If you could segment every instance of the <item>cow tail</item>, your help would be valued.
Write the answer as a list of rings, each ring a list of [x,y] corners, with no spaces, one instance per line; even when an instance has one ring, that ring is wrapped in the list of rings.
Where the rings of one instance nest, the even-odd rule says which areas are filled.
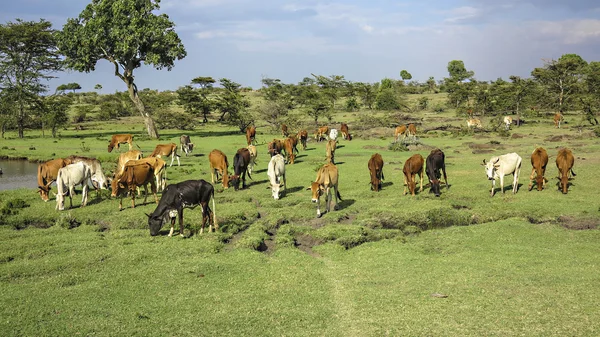
[[[572,168],[571,169],[571,173],[574,178],[576,175]]]
[[[338,189],[336,187],[336,191],[337,197],[340,201],[344,201],[343,200],[340,194]]]

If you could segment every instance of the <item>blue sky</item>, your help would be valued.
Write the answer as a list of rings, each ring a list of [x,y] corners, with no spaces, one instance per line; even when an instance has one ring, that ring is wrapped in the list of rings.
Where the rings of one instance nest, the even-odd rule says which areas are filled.
[[[467,68],[474,71],[477,79],[488,80],[515,75],[528,77],[533,68],[543,65],[542,59],[557,58],[566,53],[576,53],[588,61],[600,61],[600,2],[579,0],[442,0],[398,1],[376,0],[363,1],[275,0],[248,1],[244,0],[161,0],[161,11],[169,15],[188,52],[187,58],[177,62],[172,71],[158,70],[145,66],[135,72],[137,87],[173,91],[198,76],[226,77],[243,85],[258,88],[262,77],[278,78],[287,83],[297,83],[312,73],[323,75],[343,75],[350,81],[375,82],[386,77],[399,79],[400,70],[407,69],[416,80],[423,81],[433,75],[437,81],[447,75],[446,64],[453,59],[463,60]],[[69,17],[77,17],[88,2],[84,0],[20,0],[3,3],[0,22],[14,21],[17,17],[26,20],[48,19],[59,30]],[[73,72],[60,73],[49,83],[52,89],[62,83],[79,82],[86,91],[92,91],[95,84],[102,84],[104,93],[125,90],[125,85],[113,75],[113,69],[107,61],[100,61],[95,72],[89,74]]]

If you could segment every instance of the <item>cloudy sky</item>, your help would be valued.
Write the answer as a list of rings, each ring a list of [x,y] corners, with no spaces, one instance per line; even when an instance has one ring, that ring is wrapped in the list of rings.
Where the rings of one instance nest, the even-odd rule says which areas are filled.
[[[258,88],[262,77],[278,78],[287,83],[296,83],[312,73],[323,75],[343,75],[350,81],[375,82],[386,77],[399,79],[400,70],[407,69],[416,80],[423,81],[433,75],[437,80],[447,76],[446,64],[453,59],[463,60],[467,68],[474,71],[477,79],[488,80],[515,75],[528,77],[532,69],[543,64],[542,59],[555,59],[566,53],[576,53],[588,61],[600,61],[600,1],[594,0],[395,0],[334,0],[262,0],[258,1],[236,0],[161,0],[161,10],[172,19],[188,53],[187,57],[177,63],[172,71],[157,71],[147,65],[136,71],[136,82],[139,88],[174,90],[198,76],[226,77],[246,86]],[[69,17],[77,17],[88,2],[84,0],[20,0],[3,2],[0,18],[2,23],[20,18],[26,20],[48,19],[59,30]],[[101,84],[105,93],[126,88],[114,75],[108,61],[100,61],[95,72],[87,74],[72,72],[59,73],[50,84],[52,88],[62,83],[79,82],[87,92],[96,84]]]

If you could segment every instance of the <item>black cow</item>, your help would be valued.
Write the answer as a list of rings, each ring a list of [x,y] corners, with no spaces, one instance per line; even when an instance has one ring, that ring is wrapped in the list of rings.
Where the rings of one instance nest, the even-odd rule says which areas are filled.
[[[426,159],[426,172],[429,179],[431,185],[430,192],[434,193],[436,197],[440,197],[440,168],[443,172],[444,178],[447,188],[449,188],[445,168],[445,156],[443,152],[439,149],[433,149]]]
[[[246,174],[248,174],[248,177],[252,179],[250,173],[246,171],[248,171],[248,166],[250,162],[251,156],[249,150],[246,148],[240,148],[234,157],[234,164],[233,162],[234,170],[234,175],[230,177],[230,183],[233,184],[235,190],[237,191],[239,189],[240,177],[242,180],[242,188],[246,188],[246,181],[245,183]]]
[[[148,215],[148,223],[151,235],[156,236],[166,220],[171,219],[171,228],[169,236],[172,236],[175,224],[175,217],[179,216],[179,221],[180,235],[183,236],[184,227],[183,220],[183,209],[188,207],[192,209],[199,205],[202,207],[202,212],[203,218],[200,233],[202,235],[205,224],[208,219],[209,225],[209,232],[212,231],[212,223],[214,223],[215,230],[218,230],[218,225],[216,219],[215,210],[214,189],[212,185],[204,180],[189,180],[174,184],[170,184],[164,191],[157,207],[152,214]],[[208,205],[211,198],[213,206],[212,211]]]

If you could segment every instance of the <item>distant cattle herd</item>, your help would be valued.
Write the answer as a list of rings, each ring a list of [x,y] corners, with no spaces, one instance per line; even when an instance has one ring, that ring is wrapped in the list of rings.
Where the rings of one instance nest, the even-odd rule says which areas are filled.
[[[57,185],[56,210],[63,210],[65,197],[69,195],[71,208],[74,187],[81,184],[83,188],[81,207],[86,207],[89,181],[96,190],[111,187],[111,197],[120,197],[118,210],[122,210],[122,198],[128,194],[132,197],[131,205],[135,208],[135,197],[140,194],[140,187],[144,187],[146,203],[148,183],[158,206],[154,212],[147,217],[151,235],[157,235],[164,222],[171,222],[170,237],[174,232],[175,219],[179,217],[180,235],[183,235],[183,209],[201,206],[203,218],[200,234],[208,221],[210,230],[218,229],[215,214],[214,186],[203,180],[188,180],[166,186],[166,162],[160,158],[171,156],[170,168],[175,158],[180,166],[180,157],[177,153],[178,147],[187,156],[195,148],[189,136],[181,135],[179,147],[176,143],[158,144],[148,158],[142,158],[141,150],[133,150],[133,136],[129,134],[112,135],[108,148],[109,152],[127,142],[130,151],[120,153],[115,171],[111,178],[106,178],[97,159],[77,156],[54,159],[38,165],[38,191],[45,202],[49,200],[50,186],[55,180]],[[218,149],[213,150],[208,154],[212,184],[220,182],[224,189],[232,186],[237,190],[246,188],[246,175],[250,178],[257,157],[256,128],[250,125],[246,130],[247,147],[240,148],[233,157],[233,176],[228,173],[229,163],[226,154]],[[317,203],[317,216],[321,217],[320,196],[325,196],[326,212],[330,211],[331,202],[335,199],[334,209],[338,210],[338,199],[342,200],[338,187],[339,172],[335,162],[335,154],[337,147],[338,129],[323,125],[317,129],[314,135],[317,142],[325,140],[325,164],[319,169],[315,180],[308,189],[312,192],[311,201]],[[307,129],[292,134],[284,123],[281,127],[283,139],[275,139],[267,144],[267,151],[271,157],[266,170],[273,199],[278,200],[286,190],[286,165],[294,164],[299,141],[305,151],[308,138]],[[414,154],[406,160],[403,167],[404,183],[404,194],[416,195],[417,175],[419,180],[419,192],[423,192],[423,175],[427,175],[431,192],[440,197],[442,172],[445,186],[449,188],[446,172],[444,151],[434,148],[425,160],[420,154]],[[491,182],[491,197],[495,192],[496,179],[500,179],[500,189],[504,194],[504,176],[513,174],[512,189],[513,193],[517,192],[522,159],[517,153],[509,153],[482,161],[487,177]],[[547,180],[544,176],[549,157],[545,149],[537,147],[531,155],[532,172],[530,176],[529,191],[536,183],[538,191],[545,187]],[[560,189],[565,195],[568,191],[570,177],[576,175],[573,171],[574,159],[571,150],[562,148],[557,154],[556,163],[559,173]],[[380,153],[374,153],[366,164],[370,174],[371,191],[380,191],[382,187],[384,162]],[[396,142],[407,137],[416,138],[417,130],[414,124],[396,126],[394,137]],[[343,139],[350,141],[352,136],[346,123],[341,123],[340,130]],[[468,127],[481,127],[481,120],[471,117],[467,122]],[[559,128],[564,117],[558,112],[553,119],[555,127]],[[503,120],[507,130],[512,123],[512,118],[507,115]],[[159,202],[156,192],[163,192]],[[208,205],[212,197],[212,210]]]

